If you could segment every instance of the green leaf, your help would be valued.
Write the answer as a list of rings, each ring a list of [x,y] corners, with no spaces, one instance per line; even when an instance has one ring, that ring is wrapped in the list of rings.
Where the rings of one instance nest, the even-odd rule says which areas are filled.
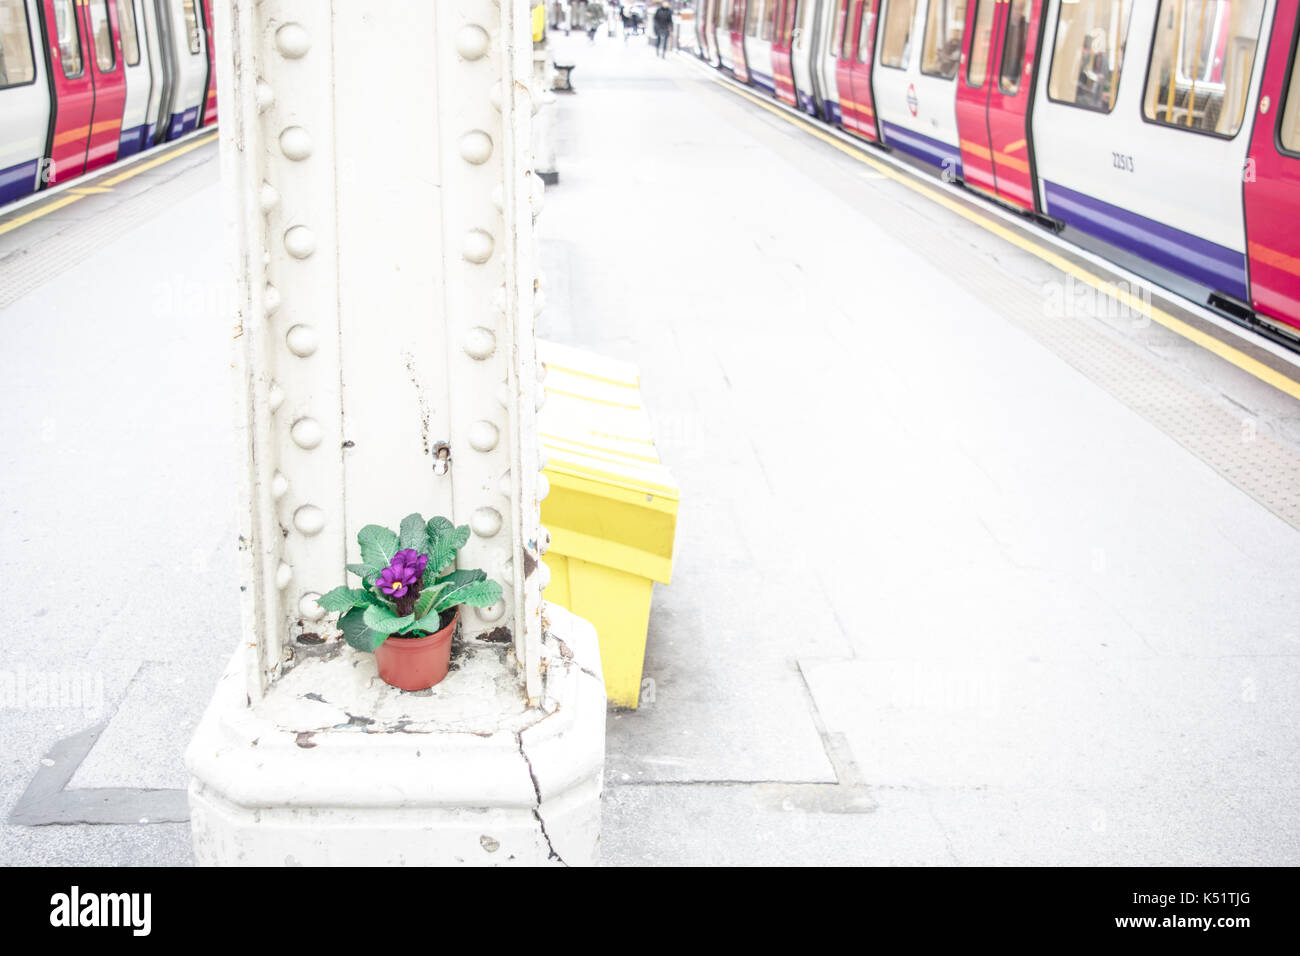
[[[415,618],[419,619],[425,616],[430,612],[438,598],[446,588],[446,584],[436,584],[431,587],[424,588],[417,599],[413,611]]]
[[[457,587],[477,581],[485,580],[487,576],[483,570],[458,569],[438,577],[435,583]]]
[[[394,633],[404,628],[415,620],[413,615],[398,616],[386,606],[370,605],[364,609],[364,622],[372,630],[380,634],[387,635]]]
[[[367,564],[362,563],[360,564],[347,564],[347,570],[361,578],[367,587],[372,584],[372,580],[367,580],[377,576],[382,571],[382,567],[377,567]]]
[[[364,623],[364,611],[360,608],[352,608],[339,619],[339,625],[348,644],[358,651],[372,652],[386,637],[373,631]]]
[[[502,593],[500,585],[496,581],[479,580],[467,583],[463,586],[449,588],[440,598],[436,606],[438,610],[445,610],[458,604],[463,604],[476,607],[487,607],[500,600]]]
[[[469,538],[470,530],[468,525],[456,527],[446,517],[436,516],[428,521],[426,528],[429,541],[426,553],[429,557],[426,573],[431,569],[435,577],[454,562],[457,551],[465,545]]]
[[[399,531],[399,544],[401,549],[413,549],[422,554],[428,546],[429,537],[424,519],[419,513],[413,513],[402,520]]]
[[[425,631],[429,633],[434,633],[439,629],[441,621],[441,612],[436,610],[432,610],[424,618],[419,618],[403,632],[405,633],[413,632],[419,630]]]
[[[328,612],[343,612],[358,607],[364,607],[376,601],[373,595],[368,591],[361,589],[355,589],[344,586],[338,586],[320,597],[317,603]]]
[[[388,566],[399,548],[399,536],[389,529],[373,524],[362,528],[358,535],[362,560],[366,565],[381,569]]]

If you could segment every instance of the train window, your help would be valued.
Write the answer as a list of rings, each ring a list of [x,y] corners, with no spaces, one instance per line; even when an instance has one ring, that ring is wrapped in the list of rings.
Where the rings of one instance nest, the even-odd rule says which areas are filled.
[[[119,25],[122,41],[124,57],[128,66],[137,66],[140,61],[140,52],[137,27],[134,6],[134,0],[118,0],[118,7]]]
[[[1049,99],[1094,111],[1109,113],[1115,106],[1133,0],[1078,0],[1073,3],[1061,3],[1048,87]]]
[[[868,62],[872,46],[872,31],[875,23],[873,11],[869,9],[864,9],[860,22],[857,52],[857,61],[864,64]]]
[[[882,66],[906,70],[910,55],[910,36],[916,8],[916,0],[886,0],[885,21],[879,60]]]
[[[1242,125],[1264,10],[1263,0],[1161,0],[1153,43],[1143,109],[1146,120],[1226,137],[1234,136]]]
[[[966,12],[966,0],[929,0],[922,49],[921,72],[928,75],[950,79],[955,76],[960,59]]]
[[[24,0],[0,0],[0,89],[24,85],[34,82],[35,72],[30,29]]]
[[[775,0],[756,0],[756,5],[759,9],[760,39],[769,41],[773,39],[773,28]]]
[[[977,0],[971,52],[968,63],[967,84],[972,88],[981,88],[987,79],[992,27],[996,9],[997,0]]]
[[[56,36],[62,68],[65,76],[69,78],[77,78],[83,74],[83,62],[80,33],[77,23],[75,0],[53,0],[55,19]]]
[[[853,43],[854,37],[852,29],[852,25],[855,9],[860,6],[862,0],[846,0],[844,7],[844,19],[840,47],[840,59],[847,60],[853,56]]]
[[[1290,152],[1300,154],[1300,73],[1296,61],[1300,53],[1300,32],[1297,32],[1297,40],[1293,45],[1289,79],[1281,108],[1281,114],[1278,132],[1278,139],[1282,148]]]
[[[1030,11],[1027,0],[1011,0],[1004,38],[999,76],[999,91],[1006,95],[1013,95],[1018,92],[1024,65],[1026,40],[1029,26]]]
[[[185,18],[189,50],[191,54],[197,54],[201,51],[200,36],[200,31],[196,6],[196,0],[183,0],[183,10]]]
[[[789,48],[792,44],[796,20],[799,15],[797,0],[787,0],[786,6],[783,12],[784,21],[782,29],[782,45]]]
[[[110,24],[108,5],[109,0],[91,0],[87,7],[90,18],[92,38],[96,64],[100,72],[111,72],[116,64],[116,54]]]

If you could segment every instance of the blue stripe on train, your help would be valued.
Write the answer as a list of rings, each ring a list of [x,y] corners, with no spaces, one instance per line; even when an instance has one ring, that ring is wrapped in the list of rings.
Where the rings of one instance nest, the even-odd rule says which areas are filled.
[[[960,153],[957,147],[882,120],[881,124],[884,134],[884,139],[887,144],[942,169],[951,169],[957,178],[961,178],[962,170]]]
[[[798,90],[797,96],[799,108],[808,114],[815,117],[817,114],[815,102],[814,98],[808,94]]]
[[[771,93],[775,94],[775,90],[773,78],[750,68],[749,72],[750,78],[753,83]]]
[[[199,107],[195,106],[181,113],[171,114],[168,132],[168,140],[174,139],[179,136],[196,128],[199,114]]]
[[[38,158],[0,170],[0,206],[15,201],[35,191],[37,185],[36,181],[40,160]]]
[[[825,109],[828,114],[826,118],[831,124],[840,125],[842,122],[842,110],[837,102],[829,100],[825,100],[823,104]]]
[[[123,131],[120,137],[118,157],[125,158],[140,152],[145,146],[148,127],[142,124],[132,129]]]
[[[1229,294],[1243,301],[1247,300],[1246,261],[1244,254],[1051,182],[1044,180],[1047,213],[1069,225],[1215,290]]]

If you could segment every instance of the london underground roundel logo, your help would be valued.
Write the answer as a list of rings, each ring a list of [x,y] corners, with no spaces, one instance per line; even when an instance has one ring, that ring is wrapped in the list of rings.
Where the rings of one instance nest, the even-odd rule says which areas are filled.
[[[906,100],[910,113],[915,117],[918,112],[918,99],[914,84],[909,84],[906,94]]]

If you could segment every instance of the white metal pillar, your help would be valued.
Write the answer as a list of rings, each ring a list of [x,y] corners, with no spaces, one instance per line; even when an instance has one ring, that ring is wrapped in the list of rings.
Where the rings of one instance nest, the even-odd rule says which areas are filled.
[[[394,524],[409,511],[446,514],[474,531],[462,561],[501,581],[506,597],[500,605],[466,614],[469,635],[506,627],[515,645],[529,699],[537,700],[540,631],[535,414],[538,370],[533,342],[534,281],[533,210],[540,202],[529,146],[532,55],[527,4],[484,0],[412,4],[394,0],[306,4],[269,0],[223,4],[235,56],[223,58],[222,159],[234,235],[242,333],[238,358],[249,471],[244,544],[251,560],[245,610],[260,651],[249,691],[259,695],[278,673],[293,635],[318,629],[322,614],[314,598],[344,580],[344,564],[357,560],[355,532],[368,523]]]
[[[605,700],[594,631],[559,608],[542,617],[545,532],[537,520],[545,487],[535,422],[542,395],[533,319],[540,306],[532,225],[542,199],[530,142],[532,54],[530,3],[525,0],[336,0],[311,4],[276,0],[218,0],[219,67],[222,169],[239,312],[237,425],[247,468],[243,487],[244,639],[187,753],[196,854],[203,863],[591,862],[598,842]],[[372,658],[330,641],[331,654],[288,667],[305,634],[333,635],[337,629],[315,599],[345,579],[345,563],[358,561],[356,531],[370,522],[392,526],[412,511],[447,515],[473,532],[459,562],[501,582],[502,602],[463,613],[464,666],[426,698],[404,696],[374,679]]]

